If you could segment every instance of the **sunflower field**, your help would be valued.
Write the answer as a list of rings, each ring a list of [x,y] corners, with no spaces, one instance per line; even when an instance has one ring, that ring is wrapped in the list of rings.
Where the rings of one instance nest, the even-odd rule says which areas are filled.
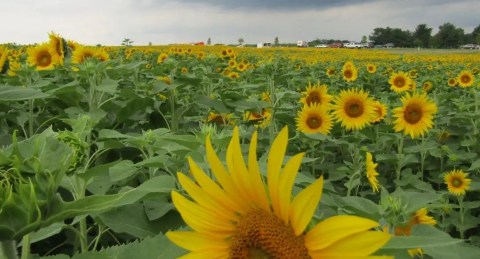
[[[54,259],[113,258],[477,258],[480,254],[480,51],[404,51],[369,49],[262,48],[180,45],[156,46],[86,46],[51,32],[47,42],[28,46],[0,44],[0,258],[50,258]]]

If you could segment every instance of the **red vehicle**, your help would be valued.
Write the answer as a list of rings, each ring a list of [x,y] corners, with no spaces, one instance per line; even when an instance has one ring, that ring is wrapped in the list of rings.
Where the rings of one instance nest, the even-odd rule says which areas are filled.
[[[333,48],[341,48],[343,47],[343,43],[341,42],[336,42],[329,44],[328,47]]]

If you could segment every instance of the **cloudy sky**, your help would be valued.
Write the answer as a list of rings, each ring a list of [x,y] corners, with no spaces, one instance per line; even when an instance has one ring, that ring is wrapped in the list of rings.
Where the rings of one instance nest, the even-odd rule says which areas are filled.
[[[48,41],[48,33],[52,31],[67,39],[71,39],[84,44],[119,45],[125,37],[133,40],[135,45],[181,43],[205,41],[210,37],[213,43],[222,43],[227,44],[238,43],[238,38],[243,38],[245,43],[272,42],[278,36],[280,43],[293,42],[299,40],[336,39],[360,41],[363,35],[368,36],[378,27],[388,27],[414,31],[418,24],[426,24],[436,33],[440,25],[449,22],[469,33],[480,24],[479,14],[480,0],[350,0],[267,0],[76,0],[2,0],[0,8],[0,43],[13,42],[24,44]]]

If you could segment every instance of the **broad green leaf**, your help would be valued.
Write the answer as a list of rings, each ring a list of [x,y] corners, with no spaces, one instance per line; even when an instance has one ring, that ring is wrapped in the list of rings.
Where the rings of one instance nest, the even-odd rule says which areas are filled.
[[[113,94],[115,93],[118,86],[118,82],[115,80],[114,80],[107,78],[108,79],[104,79],[96,88],[97,91],[110,93]]]
[[[39,90],[32,88],[17,87],[7,86],[1,86],[0,89],[0,100],[7,101],[12,101],[27,100],[32,99],[45,98],[49,96],[48,94],[44,93]]]
[[[480,169],[480,159],[477,159],[477,160],[473,162],[468,170],[468,171],[472,171]]]

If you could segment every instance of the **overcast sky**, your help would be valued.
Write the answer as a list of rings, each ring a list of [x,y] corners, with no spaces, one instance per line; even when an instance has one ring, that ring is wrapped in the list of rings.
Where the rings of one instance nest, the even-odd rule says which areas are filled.
[[[124,0],[2,0],[0,8],[0,43],[14,42],[22,44],[48,42],[48,33],[52,31],[67,39],[71,39],[84,44],[120,45],[123,39],[128,38],[134,41],[133,45],[184,43],[206,41],[210,37],[213,43],[236,44],[241,37],[247,43],[272,42],[278,36],[280,43],[293,42],[298,40],[333,39],[360,41],[363,35],[368,36],[378,27],[388,27],[414,31],[418,24],[426,24],[436,33],[440,25],[449,22],[469,33],[480,24],[480,0],[474,0],[333,0],[329,1],[317,0],[267,0]]]

